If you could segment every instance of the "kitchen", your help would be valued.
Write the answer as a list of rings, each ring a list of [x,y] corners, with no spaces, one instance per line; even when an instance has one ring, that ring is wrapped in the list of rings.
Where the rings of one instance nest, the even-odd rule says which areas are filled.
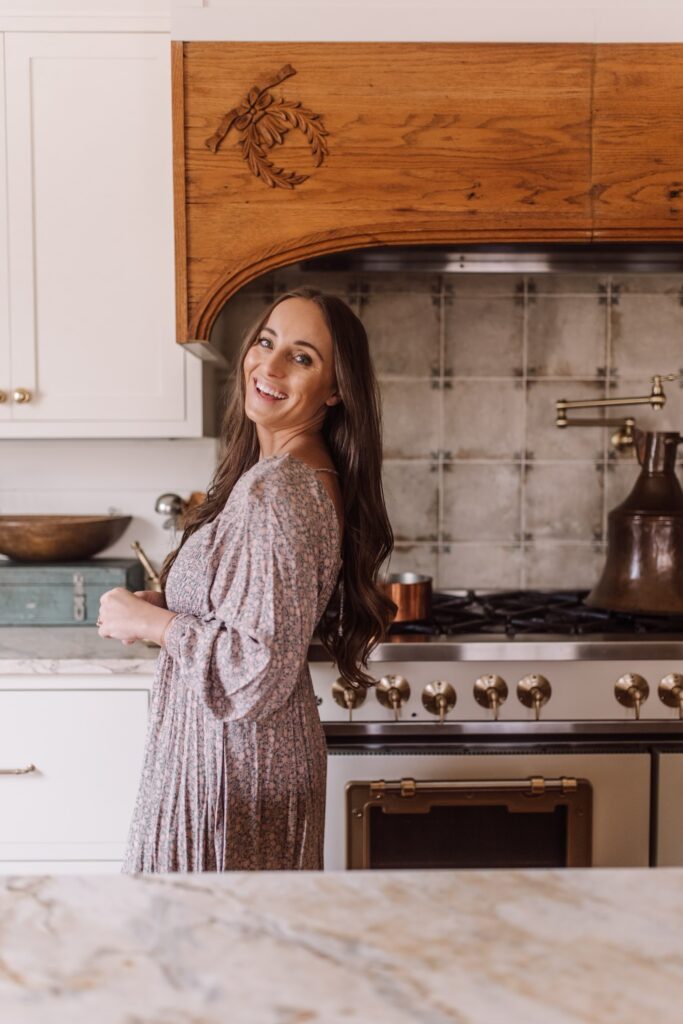
[[[7,130],[2,140],[9,207],[6,338],[0,350],[13,400],[0,404],[1,514],[81,511],[135,516],[126,533],[101,556],[128,560],[135,539],[158,567],[175,536],[173,516],[154,512],[159,495],[204,491],[216,461],[215,414],[230,376],[236,334],[285,286],[311,281],[350,300],[368,328],[385,404],[385,492],[397,543],[389,569],[429,575],[438,591],[589,591],[607,559],[608,514],[631,490],[638,474],[635,453],[611,446],[612,427],[557,428],[555,401],[649,395],[652,375],[678,374],[683,274],[679,255],[676,39],[671,8],[609,21],[606,11],[515,27],[502,19],[499,39],[468,10],[466,31],[445,20],[440,31],[417,24],[404,4],[387,43],[435,45],[428,61],[420,48],[365,67],[361,44],[387,40],[382,10],[356,28],[335,9],[294,23],[275,7],[256,31],[245,12],[242,33],[218,5],[174,7],[171,17],[175,92],[168,80],[169,15],[150,4],[134,15],[82,14],[71,34],[53,11],[3,20]],[[368,893],[382,868],[458,867],[428,860],[442,841],[425,851],[405,829],[393,849],[414,850],[414,862],[372,854],[369,800],[402,811],[380,816],[385,824],[426,818],[405,813],[405,801],[436,799],[419,784],[451,781],[448,809],[457,817],[463,800],[484,819],[495,783],[518,784],[504,799],[535,807],[527,831],[517,829],[500,863],[470,850],[473,867],[528,867],[545,817],[547,854],[536,866],[585,865],[611,869],[681,866],[682,830],[674,810],[680,788],[677,682],[661,691],[661,681],[683,670],[676,630],[600,632],[582,627],[557,636],[499,626],[480,634],[410,635],[377,651],[378,689],[352,708],[343,690],[332,696],[335,671],[313,647],[311,668],[330,747],[326,865],[333,885],[337,868],[373,867]],[[19,875],[117,872],[139,766],[155,652],[104,641],[84,649],[78,629],[24,625],[3,629],[3,768],[38,763],[25,738],[53,761],[53,789],[7,796],[2,869]],[[308,180],[271,188],[243,159],[234,125],[215,143],[225,116],[257,84],[305,110],[325,128],[326,152],[315,155],[305,134],[291,131],[274,164]],[[609,416],[634,418],[639,429],[676,432],[680,423],[680,383],[665,381],[666,406],[616,407]],[[466,45],[454,69],[435,39]],[[344,784],[361,780],[370,791],[345,806]],[[629,44],[648,45],[641,75],[628,74],[637,55]],[[166,110],[186,128],[174,153]],[[344,40],[323,66],[316,41]],[[636,144],[624,155],[629,115],[638,128]],[[213,65],[210,38],[232,48]],[[539,44],[533,64],[512,45]],[[344,844],[356,820],[363,830],[348,852]],[[477,42],[511,44],[493,55]],[[33,772],[7,783],[40,782]]]

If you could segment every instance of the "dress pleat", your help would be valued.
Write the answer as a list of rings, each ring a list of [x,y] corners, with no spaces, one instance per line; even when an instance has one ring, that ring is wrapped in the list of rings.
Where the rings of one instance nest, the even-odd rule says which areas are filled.
[[[181,550],[169,574],[166,587],[167,607],[177,613],[168,628],[156,669],[141,778],[122,871],[141,872],[314,869],[323,867],[326,748],[307,661],[308,644],[334,590],[340,566],[339,531],[334,505],[313,468],[285,454],[260,461],[239,480],[220,515],[195,532]]]

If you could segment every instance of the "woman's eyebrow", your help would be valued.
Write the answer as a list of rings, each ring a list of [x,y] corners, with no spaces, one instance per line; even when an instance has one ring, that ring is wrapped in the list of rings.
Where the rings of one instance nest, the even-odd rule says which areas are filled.
[[[308,342],[301,340],[297,340],[292,344],[303,346],[312,349],[318,356],[322,362],[325,362],[319,350],[312,344]],[[277,336],[277,332],[273,329],[269,327],[265,326],[262,329],[262,331],[266,331],[270,333],[275,336]]]

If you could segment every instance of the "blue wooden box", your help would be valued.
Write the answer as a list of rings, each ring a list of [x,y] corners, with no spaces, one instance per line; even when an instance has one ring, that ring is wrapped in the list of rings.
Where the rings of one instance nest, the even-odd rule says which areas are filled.
[[[69,563],[22,563],[0,559],[0,625],[8,626],[27,625],[80,625],[95,624],[98,614],[100,597],[105,591],[118,587],[125,587],[131,591],[145,589],[145,575],[142,565],[136,559],[106,558]]]

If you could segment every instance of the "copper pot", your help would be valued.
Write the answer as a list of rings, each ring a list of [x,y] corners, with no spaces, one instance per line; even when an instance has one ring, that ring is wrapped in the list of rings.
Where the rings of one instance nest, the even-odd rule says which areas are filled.
[[[408,622],[425,620],[430,617],[431,611],[432,577],[409,572],[389,574],[380,584],[380,588],[399,607],[393,622]]]

